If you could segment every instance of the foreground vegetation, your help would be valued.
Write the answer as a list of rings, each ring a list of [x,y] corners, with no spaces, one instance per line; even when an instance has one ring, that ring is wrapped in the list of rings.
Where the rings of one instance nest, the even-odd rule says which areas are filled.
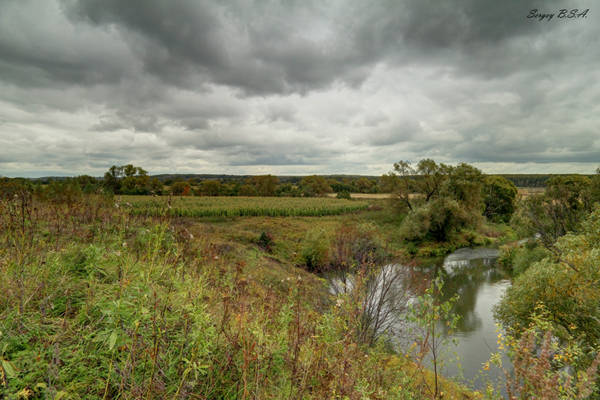
[[[462,246],[489,243],[511,231],[504,223],[509,220],[528,237],[538,233],[540,241],[507,247],[502,260],[522,274],[496,311],[507,330],[501,341],[515,362],[516,380],[507,375],[511,398],[585,398],[594,394],[598,343],[597,233],[600,228],[600,211],[594,211],[595,186],[583,178],[556,177],[542,196],[529,196],[516,208],[517,188],[503,178],[486,176],[467,163],[452,167],[423,159],[415,168],[401,160],[383,182],[393,194],[392,200],[363,202],[328,198],[271,198],[211,199],[199,197],[111,197],[111,193],[74,180],[43,185],[0,179],[0,305],[0,393],[8,398],[173,398],[348,399],[497,398],[495,388],[476,394],[440,378],[436,367],[445,361],[438,351],[447,333],[438,329],[440,319],[455,325],[448,303],[439,303],[438,287],[406,267],[388,267],[395,262],[406,266],[411,255],[438,255]],[[123,178],[115,171],[113,186],[134,190],[146,172],[132,167]],[[328,272],[347,284],[331,295],[327,283],[310,272]],[[418,327],[413,335],[398,324],[397,315],[404,315]],[[408,348],[398,348],[390,338],[400,334],[414,344]],[[434,373],[424,367],[426,357],[432,357]]]
[[[406,358],[392,354],[379,339],[371,345],[365,335],[360,291],[343,294],[333,301],[321,279],[298,268],[285,259],[301,251],[301,243],[293,245],[292,237],[303,237],[313,222],[302,219],[242,219],[221,224],[132,215],[105,198],[74,193],[60,198],[39,196],[23,187],[5,185],[2,189],[0,243],[0,307],[1,393],[8,398],[96,399],[123,398],[214,398],[417,399],[431,396],[432,375]],[[440,382],[440,391],[457,398],[474,398],[473,394],[447,382]],[[336,231],[346,224],[340,216],[320,219],[320,226]],[[353,229],[342,229],[352,243],[362,243],[360,234],[353,240]],[[261,235],[265,223],[272,228],[272,233]]]

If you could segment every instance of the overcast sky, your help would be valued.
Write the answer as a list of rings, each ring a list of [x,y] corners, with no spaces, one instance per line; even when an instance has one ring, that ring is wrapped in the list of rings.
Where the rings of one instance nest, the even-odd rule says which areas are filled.
[[[0,174],[5,176],[102,175],[111,166],[132,163],[154,173],[272,174],[277,175],[336,174],[380,175],[391,170],[393,162],[429,158],[449,164],[468,162],[488,173],[593,173],[600,162],[600,4],[591,1],[389,0],[259,0],[203,1],[187,0],[0,0]],[[578,10],[574,18],[559,18],[561,9]],[[538,14],[555,14],[551,19],[527,18],[535,8]]]

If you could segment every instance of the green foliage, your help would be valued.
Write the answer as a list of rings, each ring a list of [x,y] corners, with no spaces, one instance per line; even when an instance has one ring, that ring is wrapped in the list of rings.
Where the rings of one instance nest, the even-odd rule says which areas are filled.
[[[441,163],[438,165],[433,159],[422,159],[417,165],[415,172],[417,174],[416,187],[419,193],[423,194],[426,203],[433,198],[438,197],[443,188],[444,182],[448,179],[449,175],[453,168]]]
[[[398,210],[408,209],[408,210],[413,211],[413,205],[411,199],[411,195],[415,189],[415,182],[413,178],[415,174],[415,170],[411,167],[411,163],[402,160],[394,164],[394,171],[382,176],[380,179],[380,184],[384,189],[392,194],[392,199],[393,203]]]
[[[352,198],[350,194],[351,193],[346,190],[342,191],[340,191],[336,196],[337,199],[341,199],[352,200]]]
[[[349,226],[347,225],[339,227],[334,234],[331,245],[331,268],[335,270],[351,270],[359,269],[364,265],[381,265],[390,260],[389,254],[385,251],[383,242],[377,233],[377,228],[372,224],[368,223],[364,223],[356,226]]]
[[[265,251],[270,252],[275,243],[273,235],[269,232],[263,231],[259,237],[257,242]]]
[[[594,394],[598,368],[600,364],[600,352],[595,356],[586,353],[576,342],[571,335],[564,336],[562,341],[555,340],[553,324],[549,320],[550,316],[546,311],[544,304],[540,301],[537,305],[531,318],[531,323],[522,331],[516,331],[512,329],[498,335],[500,350],[508,354],[512,362],[512,373],[508,372],[502,364],[502,357],[500,353],[494,353],[491,360],[484,365],[485,370],[489,369],[490,363],[502,368],[507,380],[506,385],[509,399],[587,399]],[[566,372],[570,369],[574,370],[575,374]]]
[[[484,216],[489,220],[496,222],[500,222],[509,223],[514,212],[516,204],[516,198],[518,191],[514,184],[501,176],[486,176],[483,188],[483,194]]]
[[[481,213],[481,192],[483,184],[483,175],[480,170],[467,164],[462,163],[455,167],[439,164],[430,159],[422,159],[414,169],[408,161],[401,161],[394,164],[394,171],[381,177],[380,185],[391,192],[393,205],[399,210],[409,212],[400,229],[401,234],[406,240],[416,242],[431,241],[446,242],[460,241],[459,236],[463,230],[477,230],[482,222]]]
[[[191,191],[190,186],[187,182],[179,181],[181,182],[175,182],[171,187],[171,194],[177,196],[186,196],[190,195]]]
[[[369,193],[369,192],[374,185],[374,182],[364,177],[360,178],[354,182],[354,185],[359,193]]]
[[[474,225],[477,220],[477,215],[470,214],[462,207],[458,201],[445,197],[440,197],[427,203],[413,212],[408,214],[404,220],[400,230],[401,235],[408,240],[418,242],[428,240],[432,240],[440,242],[447,241],[452,241],[456,239],[459,232],[466,228]]]
[[[213,180],[208,180],[200,183],[199,185],[197,194],[201,196],[220,196],[223,191],[223,186],[220,182]]]
[[[519,275],[526,271],[532,264],[552,255],[550,251],[541,245],[540,241],[532,240],[522,245],[514,244],[505,245],[500,248],[500,253],[498,262],[505,268],[512,269],[515,275]]]
[[[258,196],[258,192],[254,186],[249,184],[245,184],[240,187],[237,193],[238,196],[247,197],[254,197]]]
[[[438,379],[443,370],[445,357],[452,332],[456,329],[460,317],[450,312],[453,304],[459,299],[457,295],[444,302],[438,301],[442,297],[443,281],[441,276],[433,281],[423,295],[417,297],[416,302],[409,305],[409,315],[408,319],[419,327],[414,344],[412,346],[413,356],[417,364],[421,369],[424,359],[428,358],[433,366],[434,380],[434,385],[428,388],[434,399],[441,397]]]
[[[315,175],[311,175],[313,176],[308,176],[303,179],[300,184],[300,189],[304,197],[324,197],[328,194],[333,192],[332,188],[328,184],[325,178]]]
[[[318,271],[326,269],[330,262],[330,243],[328,237],[323,229],[315,229],[307,232],[301,250],[301,258],[308,271]]]
[[[105,189],[115,194],[144,195],[148,195],[152,191],[152,187],[157,187],[155,182],[151,187],[151,182],[147,172],[140,167],[136,167],[131,164],[126,164],[128,165],[117,167],[118,166],[113,166],[105,173],[103,185]]]
[[[211,245],[197,249],[191,243],[191,235],[184,227],[173,225],[167,220],[134,217],[113,206],[83,197],[74,205],[45,202],[20,194],[0,201],[0,261],[0,392],[7,398],[71,398],[75,399],[130,398],[271,398],[303,397],[309,386],[318,398],[331,398],[342,392],[356,397],[370,390],[358,379],[380,380],[393,374],[379,372],[385,364],[364,357],[364,351],[353,342],[340,316],[324,317],[311,310],[309,284],[293,275],[294,281],[284,280],[280,291],[251,280],[242,271],[245,265],[242,261],[229,265],[218,260]],[[332,379],[331,374],[353,378],[349,381]],[[380,393],[388,393],[388,384],[379,386]],[[339,367],[355,360],[351,369]]]
[[[543,302],[548,313],[554,319],[557,332],[566,332],[579,337],[584,336],[593,343],[600,338],[600,322],[597,317],[600,313],[600,291],[598,285],[600,281],[600,272],[597,267],[600,263],[600,210],[595,210],[582,225],[582,231],[578,234],[567,234],[559,239],[554,247],[558,257],[546,257],[541,261],[533,264],[513,282],[513,286],[508,289],[502,300],[495,308],[495,317],[507,327],[526,327],[529,323],[538,300]]]
[[[470,213],[477,214],[481,213],[481,194],[484,181],[484,174],[477,168],[465,163],[460,163],[455,167],[450,167],[449,177],[445,190],[449,196],[457,201]]]
[[[276,196],[276,192],[278,181],[277,177],[270,175],[264,175],[260,176],[254,176],[246,179],[246,184],[251,186],[256,190],[256,195],[264,197],[272,196]]]
[[[43,191],[38,191],[37,193],[40,198],[50,201],[61,203],[67,203],[71,204],[79,202],[83,197],[83,192],[77,180],[71,179],[66,179],[61,181],[56,181],[50,180],[47,188]]]
[[[584,176],[576,175],[569,176],[556,176],[546,181],[548,188],[544,194],[529,196],[519,203],[518,211],[513,217],[511,223],[524,237],[532,237],[540,234],[540,239],[547,248],[551,248],[558,238],[570,232],[578,232],[582,223],[592,210],[594,201],[598,200],[591,195],[593,191],[590,184],[590,179]]]

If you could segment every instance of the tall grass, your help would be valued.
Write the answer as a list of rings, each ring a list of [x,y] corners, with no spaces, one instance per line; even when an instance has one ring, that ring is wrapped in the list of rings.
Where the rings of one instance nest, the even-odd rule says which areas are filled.
[[[113,201],[80,193],[60,197],[37,193],[24,186],[0,190],[0,394],[8,398],[47,399],[267,399],[342,398],[398,399],[419,398],[423,386],[409,378],[410,363],[387,352],[381,345],[370,347],[358,338],[358,311],[364,303],[348,298],[343,307],[330,307],[316,301],[313,292],[322,283],[307,273],[290,275],[276,284],[267,284],[254,278],[253,266],[245,263],[245,250],[232,243],[225,252],[208,237],[194,239],[186,226],[165,216],[139,216],[126,212]]]

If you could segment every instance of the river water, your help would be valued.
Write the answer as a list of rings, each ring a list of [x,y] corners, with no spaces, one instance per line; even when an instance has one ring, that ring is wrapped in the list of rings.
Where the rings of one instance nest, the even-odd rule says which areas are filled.
[[[500,299],[505,290],[510,286],[510,277],[497,263],[498,249],[481,247],[460,249],[445,257],[422,260],[418,268],[421,272],[430,276],[437,276],[440,272],[444,274],[443,300],[447,300],[456,294],[460,296],[450,312],[460,315],[461,319],[452,337],[457,339],[458,346],[453,345],[451,340],[446,359],[454,358],[453,351],[459,356],[460,369],[456,363],[448,365],[443,374],[448,377],[455,377],[476,389],[484,388],[486,379],[493,382],[504,381],[504,373],[494,366],[482,376],[482,364],[490,360],[492,351],[497,351],[498,331],[493,318],[492,308]],[[503,365],[510,371],[510,360],[503,356]]]
[[[388,265],[383,268],[370,292],[371,303],[380,304],[383,282],[388,282],[400,289],[385,292],[395,295],[391,302],[387,302],[380,308],[388,310],[397,299],[406,299],[406,293],[425,289],[420,283],[430,281],[441,274],[443,278],[443,294],[439,300],[444,302],[456,295],[460,296],[450,311],[461,317],[456,330],[448,337],[450,344],[445,355],[441,358],[445,364],[441,374],[449,378],[453,378],[475,389],[483,389],[488,381],[494,383],[494,386],[504,388],[504,384],[498,385],[498,382],[505,382],[504,373],[494,365],[484,372],[482,365],[491,359],[492,352],[498,351],[498,331],[493,318],[492,308],[500,299],[504,292],[511,285],[509,274],[498,266],[498,249],[486,247],[460,249],[444,257],[421,259],[397,280],[391,281],[389,276],[395,276],[393,271],[400,266]],[[402,349],[410,347],[411,335],[406,332],[410,330],[410,323],[406,322],[407,303],[397,309],[399,317],[392,339]],[[323,275],[329,282],[332,293],[340,293],[354,286],[353,276],[332,273]],[[502,363],[508,371],[512,372],[510,361],[505,355]],[[442,320],[439,327],[441,332],[447,326]],[[448,361],[457,357],[459,361]],[[507,391],[501,390],[505,397]]]

